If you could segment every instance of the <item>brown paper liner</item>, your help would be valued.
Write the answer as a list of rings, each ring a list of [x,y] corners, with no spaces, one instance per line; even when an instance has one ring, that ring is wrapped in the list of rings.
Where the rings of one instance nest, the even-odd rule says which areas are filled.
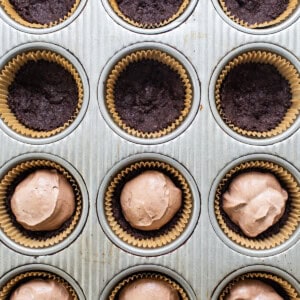
[[[1,71],[0,76],[0,117],[2,118],[6,125],[16,132],[24,136],[34,138],[46,138],[58,134],[68,127],[76,118],[82,106],[84,93],[83,90],[83,85],[80,76],[73,65],[65,58],[55,52],[42,50],[25,52],[16,56],[7,63]],[[49,131],[39,131],[31,129],[22,124],[15,116],[9,107],[7,100],[9,94],[8,89],[14,80],[16,74],[22,66],[31,60],[35,61],[40,60],[44,60],[58,64],[68,71],[73,77],[76,83],[78,90],[78,104],[73,116],[64,125]]]
[[[115,175],[107,188],[105,195],[104,204],[105,214],[109,225],[114,233],[121,239],[128,244],[136,247],[149,249],[154,248],[161,247],[170,243],[176,239],[185,229],[189,222],[193,207],[193,200],[189,185],[184,177],[173,167],[165,163],[157,161],[140,161],[142,162],[137,162],[125,168]],[[163,234],[157,237],[141,238],[137,238],[122,228],[113,214],[112,199],[116,188],[124,176],[141,168],[147,170],[153,169],[158,170],[165,171],[166,174],[171,174],[179,181],[182,193],[183,207],[179,218],[174,227],[170,228],[170,230]]]
[[[44,248],[52,246],[59,243],[70,235],[76,226],[80,218],[82,209],[82,196],[78,185],[74,178],[60,165],[52,161],[46,160],[30,160],[19,164],[13,168],[1,179],[0,186],[0,229],[6,234],[8,238],[21,245],[30,248]],[[37,169],[40,168],[47,168],[56,169],[59,173],[63,174],[70,183],[73,189],[76,203],[75,207],[75,212],[71,218],[70,225],[62,231],[55,235],[49,238],[41,240],[26,236],[21,230],[14,225],[11,214],[7,210],[7,202],[6,204],[7,191],[16,178],[24,172]]]
[[[54,280],[65,287],[71,296],[74,300],[78,300],[78,297],[75,291],[71,285],[65,280],[57,275],[54,274],[49,272],[43,271],[27,271],[29,272],[22,273],[18,275],[17,275],[8,281],[0,290],[0,299],[6,300],[9,296],[14,290],[16,288],[25,281],[26,283],[28,280],[37,279]]]
[[[126,16],[120,9],[118,5],[116,0],[108,0],[109,3],[115,13],[122,19],[126,22],[136,27],[146,29],[153,29],[162,27],[170,23],[179,17],[185,11],[188,6],[190,2],[190,0],[183,0],[183,1],[177,12],[168,19],[164,20],[159,23],[150,24],[146,24],[140,23]]]
[[[215,97],[216,107],[223,121],[232,129],[236,132],[242,135],[253,138],[269,138],[280,134],[290,127],[296,119],[300,112],[300,76],[295,67],[286,59],[272,52],[260,51],[249,51],[238,56],[231,61],[224,67],[217,80],[215,88]],[[286,113],[281,123],[271,130],[266,132],[252,131],[245,130],[238,127],[229,120],[224,113],[221,104],[221,96],[220,94],[223,81],[232,69],[238,65],[246,63],[254,63],[269,64],[273,65],[286,80],[289,81],[292,97],[291,102],[291,106]]]
[[[115,65],[110,73],[106,82],[106,105],[115,123],[126,132],[131,135],[141,138],[158,138],[167,134],[176,129],[183,121],[188,114],[191,107],[193,94],[192,90],[192,86],[186,70],[178,61],[166,53],[158,50],[141,50],[132,53],[123,58]],[[114,100],[114,91],[115,85],[122,71],[131,63],[143,60],[145,59],[157,61],[166,65],[178,73],[182,81],[182,83],[185,88],[184,108],[178,118],[170,125],[165,129],[153,132],[142,132],[126,125],[120,117],[116,110]]]
[[[40,29],[53,27],[65,21],[66,20],[74,13],[78,6],[80,2],[80,0],[75,0],[75,2],[70,11],[64,17],[59,19],[59,20],[44,24],[34,23],[29,22],[21,17],[16,11],[12,4],[11,4],[9,0],[0,0],[0,4],[8,16],[15,21],[21,25],[24,26],[31,28],[35,28]]]
[[[260,250],[269,249],[280,245],[286,241],[295,231],[299,225],[300,221],[300,216],[299,212],[300,206],[300,187],[298,183],[291,173],[290,173],[282,167],[272,162],[257,160],[259,161],[251,161],[243,163],[230,170],[223,178],[218,185],[215,196],[214,208],[217,221],[220,227],[227,236],[234,242],[244,247],[251,249]],[[228,227],[221,213],[221,201],[224,188],[228,183],[232,177],[234,175],[238,172],[247,171],[247,170],[260,169],[267,171],[275,175],[280,181],[284,183],[288,193],[291,202],[290,209],[287,220],[281,228],[279,232],[262,239],[248,238],[237,233]]]
[[[228,17],[236,23],[244,27],[252,29],[258,28],[257,29],[269,27],[277,25],[283,22],[284,21],[294,12],[298,5],[298,0],[290,0],[288,5],[285,11],[276,18],[274,20],[268,21],[262,23],[258,23],[250,24],[243,20],[231,14],[231,11],[228,9],[224,0],[219,0],[219,2],[223,10]]]
[[[228,284],[223,290],[220,295],[219,294],[218,300],[225,300],[226,296],[230,293],[230,291],[235,284],[241,280],[251,279],[260,280],[267,280],[276,284],[279,285],[289,298],[289,300],[299,300],[300,295],[298,294],[296,290],[289,282],[282,278],[272,274],[264,272],[250,272],[241,275],[237,277],[229,283]]]
[[[170,278],[164,275],[157,273],[142,272],[135,274],[128,277],[124,279],[116,285],[116,286],[111,292],[109,296],[108,300],[118,300],[117,296],[123,287],[132,282],[139,279],[155,279],[166,282],[167,283],[173,287],[178,293],[180,297],[180,300],[189,300],[188,296],[182,287],[177,283]]]

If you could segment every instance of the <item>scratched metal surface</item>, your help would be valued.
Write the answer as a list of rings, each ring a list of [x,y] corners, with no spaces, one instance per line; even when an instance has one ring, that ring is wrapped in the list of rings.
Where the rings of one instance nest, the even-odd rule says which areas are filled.
[[[38,42],[54,43],[70,51],[80,62],[87,75],[90,93],[87,111],[79,125],[67,136],[57,141],[39,145],[19,141],[0,129],[0,165],[3,165],[13,158],[22,154],[41,152],[58,156],[73,166],[84,180],[88,192],[89,210],[87,221],[81,234],[73,243],[58,253],[32,256],[20,254],[0,242],[0,276],[19,266],[34,263],[48,264],[62,270],[68,274],[78,283],[87,299],[99,299],[104,287],[120,272],[131,266],[146,264],[153,264],[169,268],[174,271],[187,281],[198,299],[211,299],[214,290],[227,275],[245,266],[262,265],[278,268],[291,275],[299,282],[300,278],[300,243],[296,241],[292,246],[279,253],[265,256],[246,255],[230,248],[220,239],[214,230],[209,218],[209,194],[215,178],[228,163],[245,155],[263,153],[280,157],[296,168],[296,176],[299,181],[300,157],[300,130],[296,130],[288,137],[274,144],[264,145],[254,145],[236,140],[222,130],[214,118],[209,103],[209,92],[210,80],[214,70],[225,55],[237,47],[250,43],[262,42],[274,44],[290,52],[295,58],[296,66],[299,70],[300,40],[299,7],[289,23],[261,33],[253,32],[245,32],[231,26],[218,12],[217,1],[199,0],[191,15],[181,25],[166,32],[149,35],[128,30],[116,23],[106,11],[101,0],[93,0],[86,3],[78,17],[69,24],[54,32],[39,33],[21,31],[0,18],[0,57],[23,43]],[[191,237],[181,246],[170,253],[155,257],[146,257],[130,254],[118,248],[107,238],[98,221],[96,207],[96,200],[100,184],[107,173],[116,163],[133,154],[148,152],[159,153],[173,158],[186,168],[194,179],[201,194],[201,211],[199,220]],[[97,89],[101,72],[109,59],[118,51],[131,44],[146,41],[159,42],[173,47],[185,55],[197,72],[201,85],[201,107],[189,127],[179,136],[167,142],[154,145],[144,145],[130,142],[116,134],[106,123],[99,110]]]

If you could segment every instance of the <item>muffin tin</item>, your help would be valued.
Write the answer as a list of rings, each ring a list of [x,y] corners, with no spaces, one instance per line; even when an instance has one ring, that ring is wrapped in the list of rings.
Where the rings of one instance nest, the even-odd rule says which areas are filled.
[[[61,244],[57,247],[33,251],[14,246],[1,234],[0,253],[0,286],[4,285],[12,274],[37,269],[54,273],[68,281],[77,292],[79,299],[107,299],[110,291],[117,283],[116,278],[121,279],[135,272],[159,272],[173,279],[184,288],[190,299],[210,299],[217,300],[220,292],[229,281],[245,272],[270,272],[290,282],[299,294],[300,269],[299,264],[300,256],[299,227],[290,239],[281,246],[263,252],[248,250],[235,246],[225,238],[214,220],[212,205],[214,191],[221,177],[228,168],[245,159],[271,158],[292,173],[296,180],[300,183],[300,129],[300,116],[285,133],[269,139],[249,139],[232,132],[221,120],[214,106],[214,85],[219,72],[232,57],[248,49],[272,50],[287,58],[299,72],[300,49],[298,35],[300,28],[299,16],[300,7],[284,22],[274,27],[262,29],[245,29],[226,17],[217,0],[190,1],[187,11],[172,23],[156,29],[141,29],[125,24],[109,9],[108,0],[86,1],[82,0],[73,16],[59,25],[45,29],[27,28],[15,23],[1,10],[0,28],[1,36],[0,50],[1,68],[7,59],[25,49],[37,48],[54,50],[67,57],[75,67],[83,80],[84,100],[79,115],[68,129],[48,139],[33,139],[21,136],[11,131],[0,119],[0,156],[1,176],[11,163],[38,157],[51,158],[69,170],[78,182],[86,205],[81,227],[65,245]],[[175,240],[174,246],[154,251],[137,251],[119,244],[107,231],[101,204],[103,187],[120,165],[136,158],[163,158],[181,171],[194,191],[197,204],[195,217],[183,240]],[[133,49],[142,49],[147,47],[162,50],[176,57],[187,68],[193,87],[193,106],[185,122],[164,138],[155,140],[134,138],[120,132],[112,123],[105,109],[103,93],[106,75],[117,60]]]

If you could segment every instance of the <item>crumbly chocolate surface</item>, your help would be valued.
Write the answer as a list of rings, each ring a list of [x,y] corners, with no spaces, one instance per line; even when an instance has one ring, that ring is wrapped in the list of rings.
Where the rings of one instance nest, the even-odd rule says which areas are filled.
[[[142,60],[142,61],[131,63],[120,75],[115,86],[115,104],[116,110],[123,122],[135,129],[144,132],[153,132],[161,130],[167,127],[175,121],[180,115],[184,107],[185,92],[185,88],[178,73],[174,71],[167,66],[159,62],[151,60]]]
[[[18,222],[11,208],[11,199],[18,184],[22,181],[28,176],[35,171],[39,169],[50,169],[46,167],[38,167],[40,168],[35,168],[25,171],[15,178],[15,179],[12,183],[8,188],[6,194],[6,209],[11,218],[11,220],[14,226],[19,229],[22,234],[30,238],[38,240],[45,240],[59,234],[68,228],[72,222],[72,220],[76,211],[76,207],[74,213],[68,220],[67,220],[63,223],[61,227],[55,230],[49,231],[33,231],[26,229],[19,223]],[[75,205],[77,205],[77,201],[75,201]],[[74,195],[76,195],[75,192],[74,190]]]
[[[280,15],[286,10],[290,0],[229,0],[225,0],[226,7],[227,7],[229,12],[234,16],[246,22],[251,25],[258,23],[262,23],[276,19]]]
[[[291,99],[292,97],[289,82],[279,73],[275,67],[269,64],[249,63],[244,64],[240,64],[230,71],[223,81],[220,92],[221,100],[221,106],[226,118],[233,124],[238,127],[245,130],[263,132],[274,129],[283,119],[287,111],[291,106]]]
[[[228,227],[233,231],[243,237],[249,239],[257,240],[261,240],[269,237],[273,235],[278,233],[282,227],[286,224],[288,218],[291,211],[291,203],[290,194],[287,200],[285,210],[283,215],[276,223],[260,234],[254,238],[246,236],[237,224],[234,223],[226,213],[223,208],[223,195],[228,189],[232,181],[238,176],[243,173],[252,172],[254,171],[264,173],[270,173],[264,169],[260,168],[252,168],[250,169],[244,170],[237,172],[228,180],[226,184],[223,188],[221,192],[222,196],[220,202],[220,212],[223,219]],[[280,184],[284,190],[289,191],[283,182],[274,174],[273,174],[280,183]]]
[[[184,0],[166,0],[162,1],[158,0],[116,0],[117,3],[122,13],[130,19],[135,21],[141,24],[153,24],[162,22],[169,19],[171,17],[178,11]]]
[[[46,0],[48,1],[42,0],[9,0],[12,5],[18,14],[25,20],[31,23],[46,24],[57,21],[64,18],[71,10],[75,3],[75,0]]]
[[[119,225],[129,234],[130,234],[136,238],[141,239],[153,238],[158,237],[168,232],[175,226],[179,219],[182,213],[183,209],[183,203],[179,210],[171,220],[171,221],[166,224],[157,230],[145,231],[133,228],[125,218],[122,212],[120,201],[120,196],[123,188],[125,184],[129,181],[142,173],[147,170],[150,170],[147,168],[140,168],[137,170],[135,170],[124,176],[116,187],[113,194],[112,201],[113,214],[115,219],[117,220]],[[172,180],[177,187],[181,189],[180,184],[176,178],[162,169],[158,168],[151,168],[151,170],[155,170],[164,173]]]
[[[12,83],[9,87],[8,104],[10,108],[20,122],[31,129],[41,131],[48,131],[60,127],[69,120],[74,115],[78,102],[78,89],[75,80],[71,74],[61,66],[56,63],[40,60],[36,62],[30,61],[21,67]]]

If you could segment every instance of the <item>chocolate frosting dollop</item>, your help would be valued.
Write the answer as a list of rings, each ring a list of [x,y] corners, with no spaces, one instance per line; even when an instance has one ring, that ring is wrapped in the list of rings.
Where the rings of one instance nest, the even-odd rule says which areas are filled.
[[[288,194],[286,190],[283,189],[274,175],[270,173],[265,173],[254,171],[252,172],[242,173],[232,180],[227,191],[223,194],[223,209],[233,222],[238,225],[245,235],[249,237],[255,237],[266,230],[278,221],[282,216],[284,214],[286,202],[288,198]]]
[[[234,285],[230,291],[230,294],[224,299],[227,300],[283,300],[283,299],[270,285],[266,284],[261,281],[257,280],[251,280],[245,279],[247,280],[242,280]]]
[[[174,288],[168,283],[161,280],[155,279],[148,279],[144,278],[146,279],[141,279],[134,281],[123,288],[118,299],[121,300],[180,300],[178,293],[175,288]]]
[[[160,228],[171,220],[181,206],[182,200],[182,193],[180,189],[175,186],[175,185],[169,177],[160,172],[151,170],[144,172],[126,183],[121,193],[121,205],[124,216],[132,227],[142,230],[155,230]]]
[[[48,170],[37,170],[29,175],[17,185],[11,199],[11,209],[16,218],[17,222],[21,224],[26,229],[33,231],[49,231],[57,229],[67,220],[71,217],[75,209],[75,196],[71,185],[66,178],[55,170]]]
[[[11,295],[10,300],[51,300],[55,299],[60,300],[71,300],[73,299],[65,287],[61,284],[53,280],[34,279],[20,285]]]

